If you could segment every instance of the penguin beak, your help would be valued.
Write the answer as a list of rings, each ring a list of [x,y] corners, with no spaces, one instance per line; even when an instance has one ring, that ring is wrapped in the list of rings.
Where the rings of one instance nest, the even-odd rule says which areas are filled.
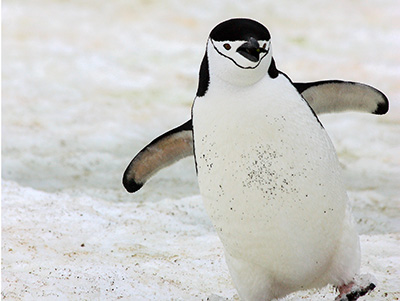
[[[258,62],[260,57],[261,52],[262,53],[266,53],[268,51],[267,50],[261,47],[256,39],[252,37],[250,37],[248,41],[240,46],[237,50],[237,52],[241,54],[243,56],[253,62]]]

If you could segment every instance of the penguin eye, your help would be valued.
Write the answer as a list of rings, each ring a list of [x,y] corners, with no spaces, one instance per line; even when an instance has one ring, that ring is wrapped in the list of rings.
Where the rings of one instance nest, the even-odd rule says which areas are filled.
[[[264,50],[266,47],[266,43],[264,43],[262,47]]]
[[[226,50],[230,50],[231,49],[231,45],[227,43],[226,42],[223,46]]]

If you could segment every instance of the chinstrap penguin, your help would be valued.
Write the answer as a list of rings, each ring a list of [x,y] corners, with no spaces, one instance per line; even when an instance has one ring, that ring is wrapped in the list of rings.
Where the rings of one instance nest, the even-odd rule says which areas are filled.
[[[316,114],[354,109],[383,115],[388,109],[387,97],[374,88],[358,83],[331,80],[309,83],[294,83],[276,67],[272,54],[270,32],[261,24],[251,19],[231,19],[217,25],[210,33],[201,67],[198,89],[193,103],[191,120],[155,139],[134,158],[124,173],[123,184],[129,192],[137,191],[158,170],[194,152],[200,190],[206,209],[223,244],[227,264],[235,286],[242,300],[268,300],[285,296],[291,292],[333,284],[340,290],[339,300],[354,300],[374,288],[375,284],[368,277],[359,275],[360,261],[359,239],[352,218],[336,152]],[[337,94],[344,102],[337,101]]]

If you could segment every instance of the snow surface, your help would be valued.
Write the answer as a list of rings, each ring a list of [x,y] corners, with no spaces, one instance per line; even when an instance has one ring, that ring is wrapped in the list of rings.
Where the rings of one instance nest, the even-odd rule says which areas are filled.
[[[337,148],[361,237],[362,253],[362,272],[372,272],[379,281],[378,288],[364,300],[398,300],[400,295],[400,7],[397,0],[313,1],[224,1],[199,0],[187,2],[175,0],[155,1],[101,0],[95,1],[5,0],[2,4],[3,31],[2,76],[2,299],[11,300],[200,300],[213,294],[236,300],[237,296],[224,261],[222,247],[204,210],[198,190],[192,157],[158,173],[135,195],[126,194],[121,184],[122,173],[134,154],[155,137],[189,118],[191,105],[197,86],[197,74],[209,31],[222,20],[238,16],[255,18],[265,24],[272,34],[274,55],[278,68],[289,74],[295,82],[334,78],[365,82],[385,92],[390,101],[390,111],[385,117],[356,113],[326,115],[320,118]],[[295,293],[284,299],[333,300],[336,293],[331,286],[320,290]]]

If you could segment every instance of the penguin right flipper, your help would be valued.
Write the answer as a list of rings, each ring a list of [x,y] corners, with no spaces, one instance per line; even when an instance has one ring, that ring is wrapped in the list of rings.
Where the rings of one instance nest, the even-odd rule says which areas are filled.
[[[368,85],[355,82],[335,80],[327,80],[323,81],[302,83],[292,83],[313,109],[316,114],[329,113],[347,111],[354,111],[367,112],[380,115],[387,113],[389,106],[387,97],[380,91]]]
[[[193,155],[192,120],[190,120],[178,127],[171,130],[156,138],[140,151],[132,160],[126,169],[123,176],[123,184],[127,191],[132,193],[140,189],[150,177],[163,168],[168,166],[181,159],[188,156]]]

